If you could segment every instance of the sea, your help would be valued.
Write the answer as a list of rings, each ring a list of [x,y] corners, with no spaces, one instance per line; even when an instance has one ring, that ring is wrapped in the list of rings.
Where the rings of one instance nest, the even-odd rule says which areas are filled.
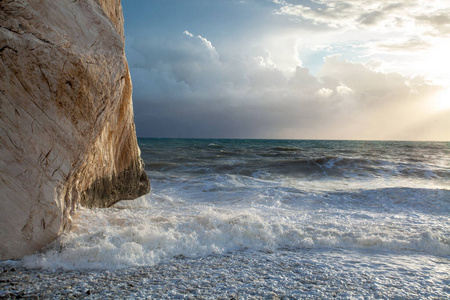
[[[450,142],[281,140],[227,139],[139,139],[139,146],[152,187],[151,193],[132,201],[122,201],[110,208],[89,210],[81,207],[73,220],[73,228],[41,252],[12,263],[19,268],[67,276],[70,283],[71,273],[86,278],[110,274],[101,278],[134,278],[134,294],[121,294],[124,298],[281,299],[450,299]],[[97,292],[88,297],[117,296],[119,292],[108,294]]]

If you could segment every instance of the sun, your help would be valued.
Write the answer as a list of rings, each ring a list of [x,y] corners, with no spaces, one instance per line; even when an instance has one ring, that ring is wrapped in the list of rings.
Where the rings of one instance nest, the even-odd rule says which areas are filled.
[[[447,88],[437,93],[434,97],[433,105],[435,109],[439,111],[450,110],[450,88]]]

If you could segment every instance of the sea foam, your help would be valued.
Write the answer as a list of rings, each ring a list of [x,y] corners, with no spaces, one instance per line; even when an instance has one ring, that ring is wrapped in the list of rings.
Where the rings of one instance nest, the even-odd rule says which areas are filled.
[[[233,206],[213,206],[208,203],[183,203],[170,197],[164,202],[161,195],[156,202],[149,194],[135,201],[124,201],[109,209],[81,210],[74,222],[74,229],[49,246],[45,252],[25,258],[23,262],[28,267],[75,269],[100,269],[152,265],[180,256],[193,258],[236,251],[277,251],[277,249],[369,249],[383,251],[403,251],[424,253],[442,256],[450,256],[450,242],[448,231],[438,222],[446,219],[430,220],[426,214],[415,212],[403,212],[378,204],[368,209],[362,202],[359,207],[353,202],[353,210],[346,209],[343,203],[321,207],[322,196],[309,196],[311,203],[304,205],[293,203],[282,204],[273,202],[269,205],[265,202],[257,203],[253,202],[237,203]],[[329,194],[326,198],[335,197]]]

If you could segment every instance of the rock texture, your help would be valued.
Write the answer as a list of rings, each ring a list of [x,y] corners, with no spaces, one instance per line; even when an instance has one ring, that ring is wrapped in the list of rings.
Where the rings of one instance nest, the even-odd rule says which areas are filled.
[[[70,216],[80,204],[87,207],[106,207],[124,199],[132,199],[149,192],[149,182],[143,166],[136,138],[133,116],[131,96],[132,87],[124,52],[123,16],[120,0],[18,0],[14,1],[0,0],[0,259],[19,258],[40,249],[70,227]]]

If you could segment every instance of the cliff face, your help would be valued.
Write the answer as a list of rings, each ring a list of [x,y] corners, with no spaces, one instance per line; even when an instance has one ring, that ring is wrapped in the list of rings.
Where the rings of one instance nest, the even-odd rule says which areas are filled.
[[[120,0],[33,1],[19,0],[14,1],[0,0],[0,259],[20,258],[41,248],[70,227],[70,216],[79,204],[88,207],[106,207],[124,199],[132,199],[149,192],[150,186],[144,169],[136,139],[131,98],[131,82],[124,52],[123,17]]]

